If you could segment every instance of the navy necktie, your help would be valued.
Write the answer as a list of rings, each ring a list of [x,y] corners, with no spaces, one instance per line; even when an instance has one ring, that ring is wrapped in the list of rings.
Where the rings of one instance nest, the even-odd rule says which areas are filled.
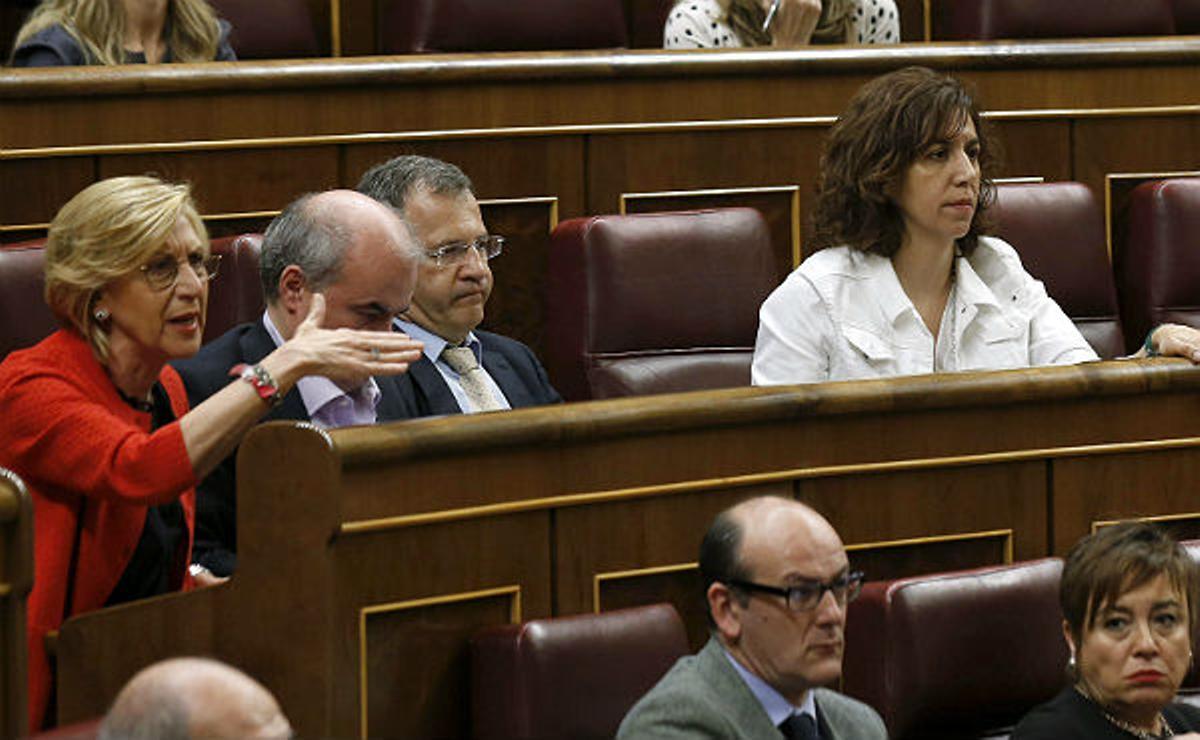
[[[792,714],[779,725],[784,738],[788,740],[819,740],[819,736],[815,721],[809,714]]]

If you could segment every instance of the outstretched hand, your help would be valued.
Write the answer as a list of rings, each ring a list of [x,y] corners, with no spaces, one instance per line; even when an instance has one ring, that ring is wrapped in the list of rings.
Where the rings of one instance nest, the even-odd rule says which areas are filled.
[[[1200,330],[1182,324],[1163,324],[1155,329],[1152,335],[1152,342],[1157,354],[1162,356],[1181,357],[1187,358],[1194,363],[1200,364]]]
[[[313,295],[309,312],[285,346],[301,357],[302,375],[324,375],[341,385],[348,383],[352,385],[361,384],[367,377],[377,375],[395,375],[405,372],[410,364],[421,357],[423,344],[400,332],[355,330],[346,328],[326,329],[321,326],[325,313],[325,300],[323,294],[317,293]]]

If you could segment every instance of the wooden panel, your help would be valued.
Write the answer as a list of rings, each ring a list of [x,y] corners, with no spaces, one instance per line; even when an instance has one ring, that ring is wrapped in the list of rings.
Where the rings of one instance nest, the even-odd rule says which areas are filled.
[[[775,257],[777,277],[781,281],[802,259],[802,239],[800,231],[800,204],[799,187],[793,185],[770,188],[751,188],[662,192],[656,193],[622,193],[620,200],[620,213],[646,213],[660,211],[683,210],[740,206],[754,208],[762,214],[767,223]]]
[[[271,210],[278,211],[296,197],[306,192],[323,190],[337,186],[337,148],[328,146],[115,155],[101,157],[98,176],[102,178],[123,175],[151,173],[170,180],[191,182],[202,213],[227,213]]]
[[[482,199],[515,198],[550,195],[558,198],[561,218],[569,218],[584,214],[583,183],[583,137],[571,134],[510,138],[502,135],[445,140],[417,140],[385,144],[358,144],[345,146],[342,185],[353,189],[365,171],[374,165],[401,154],[415,154],[437,158],[457,165],[471,178],[477,196]]]
[[[922,574],[966,569],[1012,563],[1012,533],[1009,529],[987,532],[970,532],[949,536],[930,536],[901,541],[874,543],[854,543],[846,545],[852,568],[864,572],[868,580],[888,580]]]
[[[1045,552],[1047,533],[1045,518],[1048,496],[1045,464],[1040,462],[1017,463],[864,475],[849,474],[798,481],[797,496],[824,514],[848,543],[871,543],[892,540],[962,535],[982,531],[1013,531],[1013,557],[1019,560],[1038,557]],[[1004,559],[975,563],[980,552],[974,548],[960,556],[951,545],[913,553],[915,570],[904,572],[899,563],[889,564],[887,574],[868,573],[873,580],[940,570],[1006,563]]]
[[[549,241],[550,234],[557,222],[557,200],[553,198],[533,198],[481,202],[481,209],[489,231],[506,237],[505,251],[491,262],[494,286],[486,308],[486,315],[482,328],[517,339],[531,347],[537,356],[545,356],[543,328],[545,324],[543,298],[547,282]]]
[[[897,4],[900,20],[901,39],[905,42],[914,42],[927,40],[925,34],[925,0],[897,0]]]
[[[1051,554],[1063,556],[1073,543],[1091,531],[1093,524],[1117,519],[1182,514],[1200,517],[1200,508],[1192,486],[1182,482],[1200,480],[1200,449],[1187,449],[1159,452],[1059,460],[1052,463],[1055,489],[1051,514],[1055,522]]]
[[[433,600],[372,606],[363,610],[363,652],[365,685],[359,689],[367,695],[361,737],[466,737],[470,736],[469,713],[459,700],[470,693],[468,639],[482,627],[520,622],[520,590],[514,587],[444,597]]]
[[[1133,173],[1163,171],[1186,171],[1200,169],[1200,111],[1189,115],[1104,118],[1077,120],[1074,125],[1074,178],[1087,184],[1099,198],[1105,191],[1105,176],[1111,173]]]
[[[813,124],[798,127],[690,132],[610,134],[598,134],[589,138],[587,151],[588,171],[588,211],[595,214],[619,212],[621,193],[685,190],[799,185],[801,192],[808,193],[816,179],[821,141],[826,126]],[[806,214],[809,204],[801,202]]]
[[[60,207],[78,192],[96,179],[96,161],[92,156],[4,160],[0,157],[0,183],[4,184],[0,192],[0,225],[48,224]],[[23,237],[15,234],[10,238],[7,230],[0,232],[5,241],[17,241]]]
[[[686,629],[689,644],[692,650],[699,650],[708,639],[707,604],[698,567],[694,562],[677,565],[638,569],[623,572],[597,574],[595,578],[595,612],[599,612],[665,602],[671,603],[680,615]]]
[[[1072,179],[1071,143],[1071,123],[1065,118],[1052,118],[1041,120],[1015,120],[1002,118],[989,121],[1000,146],[1000,177],[1040,177],[1046,181],[1060,181]]]

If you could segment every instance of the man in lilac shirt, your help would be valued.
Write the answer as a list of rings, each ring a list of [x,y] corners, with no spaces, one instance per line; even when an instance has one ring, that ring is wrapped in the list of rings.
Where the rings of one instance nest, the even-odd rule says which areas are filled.
[[[260,320],[233,328],[205,346],[193,357],[174,363],[184,381],[193,406],[227,385],[233,367],[255,364],[290,337],[308,314],[314,292],[325,295],[324,327],[392,331],[394,319],[410,307],[422,252],[408,228],[390,208],[354,191],[336,190],[303,196],[288,206],[267,228],[262,244],[260,275],[267,308]],[[393,378],[309,376],[302,379],[262,420],[307,420],[326,428],[407,418],[410,414]],[[224,577],[236,568],[236,451],[198,485],[194,566]]]
[[[861,588],[863,574],[851,570],[843,544],[833,527],[814,510],[791,499],[759,496],[719,513],[702,540],[699,562],[713,635],[699,654],[683,658],[632,709],[621,724],[617,739],[690,738],[841,740],[887,740],[887,731],[878,714],[865,704],[822,687],[837,681],[841,673],[846,607]]]

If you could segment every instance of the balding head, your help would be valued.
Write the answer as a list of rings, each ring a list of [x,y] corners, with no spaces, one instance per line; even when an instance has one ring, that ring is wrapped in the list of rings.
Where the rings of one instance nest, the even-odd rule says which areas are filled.
[[[135,675],[122,689],[102,725],[100,732],[101,740],[184,740],[189,738],[288,738],[293,732],[274,698],[261,684],[235,668],[214,660],[199,658],[177,658],[154,664]]]
[[[836,680],[840,676],[848,562],[842,540],[826,519],[805,504],[779,497],[758,497],[741,503],[719,514],[701,544],[700,564],[709,611],[717,636],[728,651],[742,666],[768,683],[798,707],[807,689]],[[787,594],[792,587],[816,593],[815,603],[794,609]],[[840,592],[826,587],[841,582]]]
[[[413,236],[394,210],[365,195],[349,190],[334,190],[303,196],[292,203],[267,227],[262,246],[260,276],[271,319],[287,340],[307,314],[314,292],[326,294],[325,328],[389,330],[392,318],[409,307],[415,287],[418,262],[423,254]]]

